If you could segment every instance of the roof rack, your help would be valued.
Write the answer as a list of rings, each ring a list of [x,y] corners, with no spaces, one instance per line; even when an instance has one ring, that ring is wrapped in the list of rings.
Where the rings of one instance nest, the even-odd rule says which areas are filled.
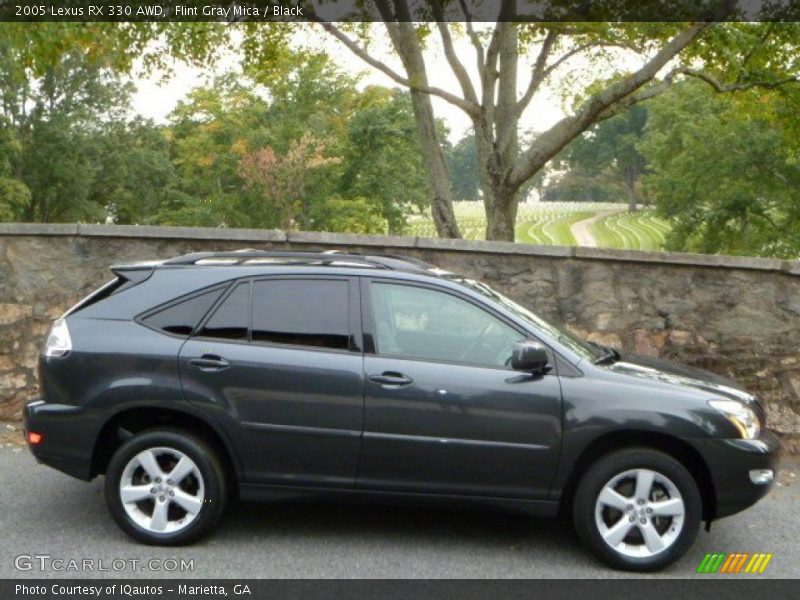
[[[297,265],[302,264],[320,266],[344,266],[374,268],[394,270],[427,271],[436,268],[430,264],[415,258],[399,255],[366,255],[338,250],[314,251],[280,251],[245,249],[236,251],[218,252],[204,252],[192,253],[165,260],[162,265],[250,266],[264,264],[284,265],[289,264]]]

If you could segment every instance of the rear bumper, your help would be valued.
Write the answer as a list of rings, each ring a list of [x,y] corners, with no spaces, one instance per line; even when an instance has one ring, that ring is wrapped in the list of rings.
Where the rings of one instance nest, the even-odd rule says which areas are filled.
[[[780,442],[775,435],[768,431],[764,431],[758,440],[729,439],[723,440],[708,440],[696,441],[696,447],[703,457],[710,471],[716,498],[714,517],[719,518],[737,513],[753,505],[770,491],[777,477]],[[774,476],[769,482],[757,484],[751,481],[750,471],[768,469],[773,470]]]
[[[92,477],[92,459],[94,444],[102,422],[97,415],[81,407],[58,404],[45,403],[37,399],[28,403],[23,410],[24,434],[27,443],[29,430],[42,435],[42,441],[35,445],[28,443],[31,452],[38,461],[79,479],[88,480]]]

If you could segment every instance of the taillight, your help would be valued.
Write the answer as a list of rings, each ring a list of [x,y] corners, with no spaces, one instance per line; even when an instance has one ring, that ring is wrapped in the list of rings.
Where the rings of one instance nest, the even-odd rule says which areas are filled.
[[[37,432],[29,431],[27,435],[27,441],[32,445],[36,445],[40,444],[43,440],[43,435]]]
[[[66,355],[72,348],[71,336],[65,319],[61,318],[54,322],[51,328],[45,344],[44,354],[48,357],[60,357]]]

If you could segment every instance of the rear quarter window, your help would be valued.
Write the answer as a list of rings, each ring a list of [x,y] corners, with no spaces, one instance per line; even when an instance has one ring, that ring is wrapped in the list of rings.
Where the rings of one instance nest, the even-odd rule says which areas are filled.
[[[236,285],[233,290],[216,309],[214,313],[203,325],[196,335],[199,337],[238,341],[247,341],[248,337],[250,312],[250,282],[244,282]]]
[[[142,323],[153,329],[177,336],[188,337],[202,319],[224,292],[225,287],[221,287],[194,295],[172,303],[165,307],[149,313],[141,319]]]

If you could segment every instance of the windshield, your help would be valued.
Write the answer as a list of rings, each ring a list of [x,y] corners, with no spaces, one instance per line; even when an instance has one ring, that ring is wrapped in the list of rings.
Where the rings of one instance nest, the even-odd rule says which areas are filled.
[[[529,310],[503,295],[482,282],[476,280],[460,277],[451,277],[450,279],[467,286],[471,289],[500,304],[520,318],[548,335],[583,358],[594,362],[608,355],[608,351],[603,347],[584,340],[569,331],[551,324]]]

